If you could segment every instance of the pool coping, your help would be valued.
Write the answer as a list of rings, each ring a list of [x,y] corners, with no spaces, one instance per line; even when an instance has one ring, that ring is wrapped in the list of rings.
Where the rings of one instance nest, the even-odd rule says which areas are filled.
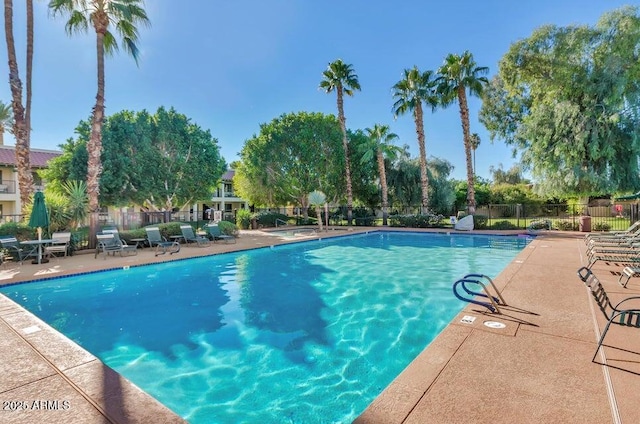
[[[569,422],[607,422],[615,418],[601,368],[585,359],[594,350],[593,327],[586,331],[583,325],[561,333],[553,326],[531,329],[519,324],[510,327],[507,337],[496,330],[460,324],[461,316],[472,314],[483,318],[477,307],[469,306],[414,360],[355,421],[359,423],[441,422],[445,416],[447,422],[545,422],[545,416],[528,410],[529,403],[552,411],[554,418],[567,418]],[[0,411],[11,422],[63,422],[102,423],[185,422],[181,418],[80,347],[4,296],[0,296],[0,335],[5,341],[0,349],[1,360],[0,400],[26,403],[28,410]],[[560,351],[567,346],[578,350],[572,372],[588,381],[593,393],[580,398],[581,403],[573,408],[562,407],[552,408],[541,402],[508,402],[506,397],[495,404],[482,402],[476,405],[477,400],[521,392],[517,387],[488,384],[484,387],[476,387],[487,367],[469,362],[469,352],[483,352],[483,341],[489,346],[501,343],[506,345],[498,352],[505,356],[511,340],[519,340],[518,352],[531,354],[530,364],[538,364],[534,349],[524,349],[531,340],[539,342],[549,335],[559,339],[564,343],[552,342]],[[496,279],[496,284],[521,306],[533,309],[525,300],[527,291],[518,286],[520,281],[532,279],[547,284],[556,280],[560,274],[577,310],[570,313],[586,315],[590,299],[580,287],[574,272],[584,259],[577,235],[548,232],[537,237]],[[61,268],[59,276],[140,264],[167,261],[152,258],[150,254],[121,258],[97,259],[79,258],[80,269],[66,259],[54,260]],[[621,390],[640,390],[640,380],[618,370],[610,372],[612,385],[618,395],[615,408],[620,416],[631,422],[640,420],[639,412],[630,411],[630,402],[619,394]],[[298,240],[273,240],[273,236],[262,236],[247,231],[239,240],[239,245],[215,245],[213,254],[294,243]],[[546,387],[549,392],[567,392],[560,382],[547,375],[538,379],[532,378],[527,384]],[[492,372],[508,380],[510,371],[513,380],[523,384],[508,363],[508,354],[505,364]],[[211,254],[209,249],[185,248],[191,257]],[[368,228],[328,236],[342,236],[359,232],[388,231],[384,228]],[[33,409],[33,401],[48,401],[49,409]],[[640,293],[639,284],[630,284],[625,293]],[[25,265],[27,271],[40,276],[38,266]],[[604,263],[597,270],[606,273],[612,266]],[[86,269],[86,260],[99,267],[92,271]],[[488,358],[497,353],[490,350],[480,354]],[[469,381],[460,383],[460,374]],[[547,273],[531,272],[541,268]],[[615,277],[606,282],[611,287]],[[66,399],[71,406],[64,409]],[[389,231],[404,231],[390,227]],[[476,232],[483,234],[496,234],[492,232]],[[468,405],[460,409],[460,402]],[[469,411],[469,404],[477,406]],[[318,238],[329,237],[323,233]]]

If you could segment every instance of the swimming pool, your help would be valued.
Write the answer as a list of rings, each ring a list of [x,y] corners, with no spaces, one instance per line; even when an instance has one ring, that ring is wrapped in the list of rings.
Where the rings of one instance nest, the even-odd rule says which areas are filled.
[[[530,240],[523,237],[482,236],[383,232],[248,251],[5,287],[1,291],[77,342],[192,423],[229,422],[351,422],[464,306],[452,295],[451,284],[462,275],[477,271],[495,277]]]

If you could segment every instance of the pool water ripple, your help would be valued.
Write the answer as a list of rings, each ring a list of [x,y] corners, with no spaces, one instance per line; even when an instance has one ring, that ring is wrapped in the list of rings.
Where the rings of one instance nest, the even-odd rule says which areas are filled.
[[[365,236],[355,236],[216,256],[7,287],[0,290],[81,345],[192,423],[282,423],[351,422],[465,305],[453,297],[450,285],[458,278],[471,271],[496,276],[527,243],[524,238],[429,235],[409,233],[376,233]]]

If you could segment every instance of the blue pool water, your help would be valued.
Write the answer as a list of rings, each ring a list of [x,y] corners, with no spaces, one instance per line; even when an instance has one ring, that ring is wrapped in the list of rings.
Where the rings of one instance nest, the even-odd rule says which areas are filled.
[[[355,419],[410,361],[428,345],[464,305],[452,295],[451,284],[466,273],[477,272],[495,277],[530,240],[524,237],[482,236],[383,232],[268,248],[3,287],[2,292],[78,343],[192,423],[345,423]]]

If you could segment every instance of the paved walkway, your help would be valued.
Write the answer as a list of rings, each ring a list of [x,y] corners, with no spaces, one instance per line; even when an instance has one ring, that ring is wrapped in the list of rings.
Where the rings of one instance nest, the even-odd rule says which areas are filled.
[[[509,306],[502,316],[489,315],[476,306],[466,308],[444,331],[370,406],[356,421],[363,423],[597,423],[640,422],[640,410],[636,406],[640,389],[640,371],[640,334],[639,330],[618,328],[611,331],[610,345],[627,348],[632,353],[606,349],[607,361],[614,361],[623,370],[592,364],[590,360],[596,345],[596,330],[604,324],[586,289],[576,276],[576,270],[584,260],[584,243],[573,235],[547,233],[532,242],[496,280]],[[161,423],[183,422],[180,418],[87,352],[5,297],[0,295],[0,397],[0,423]],[[137,256],[96,258],[91,254],[51,260],[48,264],[6,265],[0,272],[0,285],[64,275],[279,244],[290,241],[258,232],[245,232],[235,245],[219,243],[203,248],[184,246],[178,255],[155,257],[151,249],[142,249]],[[615,264],[598,264],[594,269],[614,298],[640,293],[640,279],[632,279],[626,290],[618,285],[616,272],[623,268]],[[506,329],[492,329],[483,325],[486,320],[506,323]],[[462,323],[462,318],[476,317],[472,324]],[[328,235],[346,233],[337,230]]]
[[[607,334],[607,344],[627,350],[605,348],[606,361],[620,369],[593,364],[591,360],[596,347],[597,337],[605,322],[586,287],[577,277],[576,270],[585,263],[585,243],[573,235],[547,233],[531,243],[497,279],[496,283],[509,306],[502,315],[488,314],[481,307],[470,305],[458,315],[435,341],[423,351],[369,407],[356,421],[360,424],[383,423],[582,423],[640,423],[640,329],[615,327]],[[617,283],[619,272],[624,268],[621,264],[598,263],[593,269],[612,298],[617,300],[640,293],[640,279],[632,279],[626,290]],[[505,329],[494,329],[483,324],[488,321],[506,324]]]

